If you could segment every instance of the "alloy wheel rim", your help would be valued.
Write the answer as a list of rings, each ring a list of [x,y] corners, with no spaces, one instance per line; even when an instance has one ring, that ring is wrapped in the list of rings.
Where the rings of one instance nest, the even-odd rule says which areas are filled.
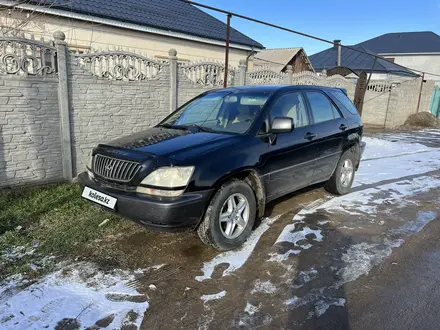
[[[353,163],[351,159],[346,159],[343,164],[341,168],[341,173],[340,180],[341,184],[343,187],[347,187],[349,186],[351,182],[353,177],[354,171]]]
[[[249,220],[250,209],[249,203],[247,199],[244,195],[239,193],[235,193],[230,196],[224,203],[220,211],[219,219],[219,223],[222,234],[225,238],[230,239],[234,239],[238,237],[243,232],[247,225]]]

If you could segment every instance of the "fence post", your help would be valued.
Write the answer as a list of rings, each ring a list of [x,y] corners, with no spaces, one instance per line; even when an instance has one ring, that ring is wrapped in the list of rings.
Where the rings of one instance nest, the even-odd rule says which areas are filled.
[[[247,72],[246,60],[240,60],[239,63],[239,85],[241,86],[245,86],[246,84],[246,70]]]
[[[287,83],[288,85],[292,85],[293,83],[293,69],[292,65],[287,65],[286,71],[287,75]]]
[[[170,84],[170,113],[177,109],[177,92],[178,94],[177,85],[177,77],[178,73],[177,62],[177,51],[174,49],[170,49],[169,52]]]
[[[71,183],[73,176],[71,141],[70,123],[69,104],[68,86],[67,65],[68,56],[67,49],[67,45],[65,41],[65,35],[62,31],[57,31],[53,34],[57,54],[58,76],[59,81],[58,86],[58,99],[61,127],[61,141],[62,157],[63,177]]]

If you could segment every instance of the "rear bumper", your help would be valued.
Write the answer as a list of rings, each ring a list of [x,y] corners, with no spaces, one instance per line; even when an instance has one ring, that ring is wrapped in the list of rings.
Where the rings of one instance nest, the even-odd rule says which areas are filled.
[[[193,228],[200,222],[205,210],[208,205],[212,190],[208,190],[195,193],[185,193],[181,196],[174,198],[164,198],[139,194],[135,192],[126,192],[110,188],[101,184],[90,178],[86,171],[78,176],[78,181],[82,186],[86,186],[118,199],[114,211],[119,214],[143,225],[161,231],[177,231],[189,228]],[[112,211],[112,210],[105,208],[107,210]]]

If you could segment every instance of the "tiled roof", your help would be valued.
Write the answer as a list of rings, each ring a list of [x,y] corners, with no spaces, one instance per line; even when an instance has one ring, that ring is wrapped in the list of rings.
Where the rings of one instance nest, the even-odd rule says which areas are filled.
[[[226,24],[194,6],[179,0],[30,0],[29,2],[65,11],[88,15],[92,17],[97,17],[104,18],[161,29],[167,31],[172,31],[221,41],[225,41],[226,37]],[[237,44],[256,47],[257,48],[264,48],[260,43],[232,28],[231,31],[231,42]]]
[[[374,61],[374,56],[359,52],[355,50],[345,48],[341,48],[341,66],[349,68],[356,72],[371,72]],[[315,54],[309,57],[315,70],[320,71],[323,69],[331,69],[337,67],[337,47],[333,47]],[[386,73],[409,76],[416,76],[418,75],[400,66],[378,58],[373,72],[378,73]],[[374,54],[374,52],[360,45],[354,46],[354,48]]]
[[[425,53],[440,53],[440,36],[431,31],[423,31],[421,32],[410,32],[390,33],[379,36],[360,43],[358,45],[369,49],[378,54],[392,54]]]

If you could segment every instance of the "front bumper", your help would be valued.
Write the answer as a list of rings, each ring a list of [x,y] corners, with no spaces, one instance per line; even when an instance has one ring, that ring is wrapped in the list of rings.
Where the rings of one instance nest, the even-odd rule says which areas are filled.
[[[193,228],[200,222],[209,202],[212,190],[208,190],[194,193],[185,193],[181,196],[173,198],[158,197],[145,195],[134,192],[127,192],[111,188],[97,182],[90,177],[86,171],[78,176],[78,182],[83,186],[87,186],[118,199],[114,211],[123,216],[131,219],[145,226],[162,231],[176,231],[189,228]],[[112,211],[112,210],[105,208],[107,210]]]
[[[365,150],[366,146],[366,142],[361,141],[360,144],[360,156],[361,158]]]

